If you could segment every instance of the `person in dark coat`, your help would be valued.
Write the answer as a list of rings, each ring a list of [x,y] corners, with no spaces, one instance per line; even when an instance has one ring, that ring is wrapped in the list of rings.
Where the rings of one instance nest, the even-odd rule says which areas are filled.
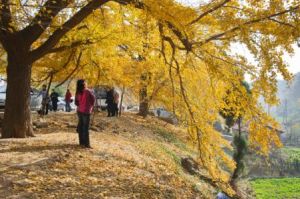
[[[107,110],[108,114],[107,117],[111,117],[114,116],[115,112],[114,111],[114,88],[112,88],[108,90],[107,93],[106,103],[107,105]]]
[[[51,92],[50,98],[52,103],[52,107],[53,111],[57,111],[58,96],[59,96],[57,92],[53,89],[52,90],[52,94]]]

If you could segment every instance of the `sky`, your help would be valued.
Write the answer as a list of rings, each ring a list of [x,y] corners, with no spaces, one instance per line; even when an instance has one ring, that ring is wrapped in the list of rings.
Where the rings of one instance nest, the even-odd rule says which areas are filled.
[[[286,53],[283,57],[284,61],[286,62],[288,66],[288,70],[294,74],[300,72],[300,46],[299,48],[296,44],[294,45],[293,46],[294,50],[294,54],[291,56]],[[250,62],[251,63],[255,63],[253,56],[251,55],[249,50],[245,46],[236,43],[232,45],[232,50],[233,54],[240,54],[248,58]],[[277,78],[282,79],[281,75]]]
[[[293,73],[294,74],[300,72],[300,47],[299,47],[296,45],[294,45],[294,50],[295,52],[293,56],[284,55],[284,60],[288,63],[288,67],[289,71]],[[209,0],[176,0],[176,1],[186,5],[189,6],[199,6],[199,2],[203,3],[204,2]],[[248,54],[247,49],[243,49],[242,45],[239,49],[242,51],[241,54]]]
[[[294,50],[295,48],[295,53],[292,57],[286,56],[285,55],[285,60],[288,64],[289,62],[289,71],[293,73],[295,73],[300,72],[300,47],[297,47],[295,44]]]

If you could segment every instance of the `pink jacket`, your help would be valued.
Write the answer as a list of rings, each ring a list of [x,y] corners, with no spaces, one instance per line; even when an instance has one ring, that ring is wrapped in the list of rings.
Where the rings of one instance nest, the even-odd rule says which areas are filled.
[[[95,97],[93,93],[90,90],[86,89],[85,88],[82,94],[77,94],[75,100],[77,107],[77,112],[90,114],[92,111],[95,101]]]

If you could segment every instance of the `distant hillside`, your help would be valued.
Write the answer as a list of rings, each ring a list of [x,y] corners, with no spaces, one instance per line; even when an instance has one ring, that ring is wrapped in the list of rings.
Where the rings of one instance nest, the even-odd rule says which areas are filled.
[[[272,112],[276,117],[282,121],[286,119],[286,120],[291,122],[297,120],[299,120],[300,112],[300,73],[296,73],[294,80],[292,81],[291,85],[286,85],[288,84],[284,81],[279,81],[278,84],[278,96],[281,100],[281,104]]]
[[[268,110],[268,106],[265,106],[266,110],[270,112],[272,116],[276,118],[281,124],[286,133],[284,136],[283,140],[286,145],[300,146],[300,73],[297,73],[295,76],[293,81],[288,86],[287,82],[282,80],[278,82],[278,91],[277,95],[281,102],[277,107],[273,107]]]

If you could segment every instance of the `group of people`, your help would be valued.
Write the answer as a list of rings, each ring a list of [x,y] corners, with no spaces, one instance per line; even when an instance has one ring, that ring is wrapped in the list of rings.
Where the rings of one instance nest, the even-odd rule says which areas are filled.
[[[84,147],[91,148],[89,138],[89,130],[90,116],[92,112],[95,102],[96,98],[92,91],[87,88],[87,84],[85,80],[81,79],[77,81],[77,84],[75,98],[75,104],[77,107],[78,122],[77,131],[79,135],[79,144]],[[106,95],[106,101],[107,107],[108,117],[118,116],[119,108],[118,110],[119,99],[119,95],[117,91],[112,87],[113,88],[108,89]]]
[[[49,110],[56,112],[58,108],[59,96],[59,95],[53,88],[50,95],[48,95],[47,86],[45,85],[43,85],[40,94],[37,96],[42,96],[42,103],[41,110],[39,110],[39,113],[42,115],[47,115]],[[65,108],[66,112],[70,112],[71,110],[72,96],[72,95],[69,89],[67,89],[67,91],[65,95]]]
[[[87,83],[83,78],[77,81],[75,97],[75,104],[77,107],[77,111],[78,121],[77,130],[79,137],[79,143],[81,147],[91,148],[90,144],[89,135],[90,118],[93,108],[95,104],[96,98],[94,94],[91,90],[87,88]],[[43,85],[42,91],[40,93],[42,96],[42,115],[48,114],[49,104],[51,101],[53,111],[57,111],[57,105],[59,94],[53,89],[49,97],[46,85]],[[113,87],[107,90],[106,104],[107,104],[108,117],[118,116],[119,108],[118,109],[119,99],[119,94]],[[68,88],[65,97],[66,107],[66,111],[71,111],[72,95]]]
[[[75,98],[75,105],[77,106],[77,110],[78,120],[77,130],[79,137],[79,145],[87,148],[91,148],[90,144],[89,135],[90,116],[92,112],[95,102],[96,98],[92,91],[87,88],[87,83],[82,79],[81,79],[77,81],[77,84]],[[118,92],[113,88],[107,90],[106,101],[108,114],[107,116],[109,117],[118,116],[118,112],[119,96]]]

